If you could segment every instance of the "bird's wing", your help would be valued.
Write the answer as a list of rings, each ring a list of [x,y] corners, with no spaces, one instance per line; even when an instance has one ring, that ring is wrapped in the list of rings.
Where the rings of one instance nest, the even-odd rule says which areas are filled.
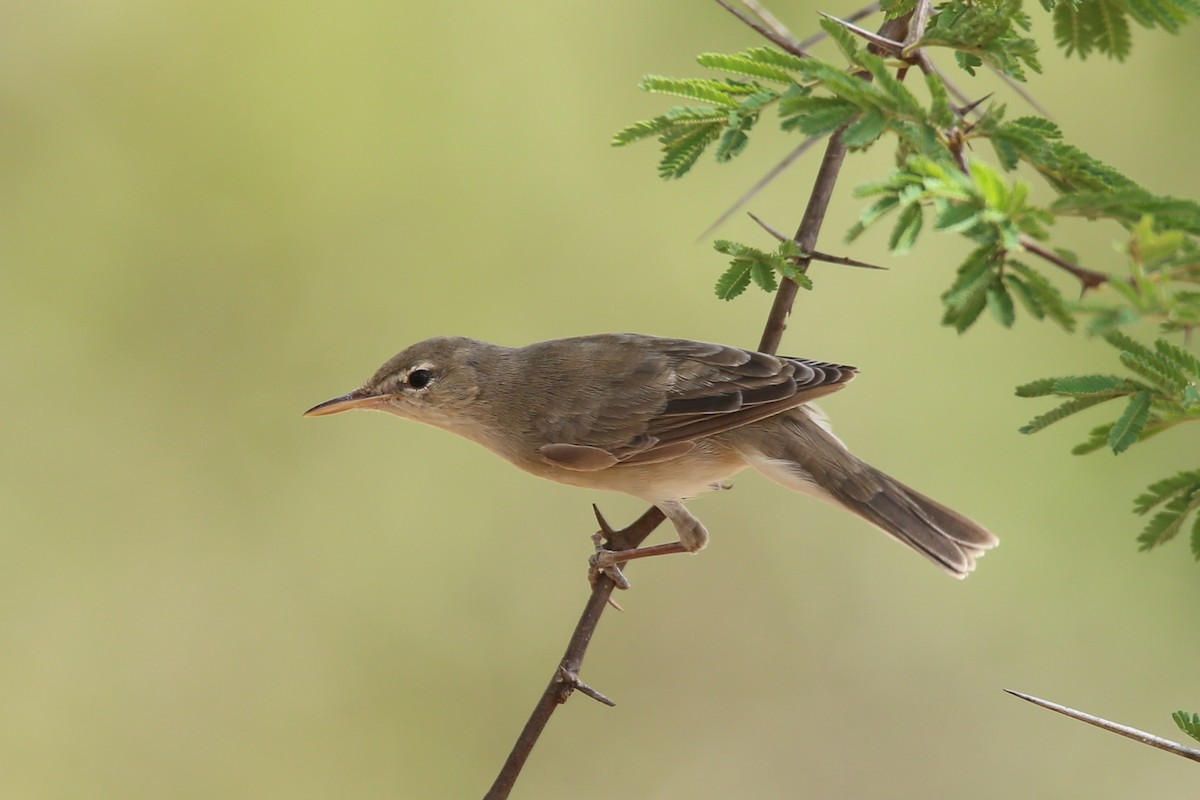
[[[586,338],[597,341],[594,356],[579,374],[566,412],[544,419],[541,433],[550,443],[539,450],[544,458],[564,468],[591,471],[621,464],[643,464],[674,459],[690,451],[695,441],[772,416],[839,389],[856,374],[853,367],[805,359],[780,357],[717,344],[630,335]]]

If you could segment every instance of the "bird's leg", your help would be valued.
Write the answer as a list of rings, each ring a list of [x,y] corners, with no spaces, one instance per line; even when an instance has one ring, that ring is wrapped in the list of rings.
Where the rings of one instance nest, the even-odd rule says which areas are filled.
[[[597,536],[597,551],[589,560],[589,576],[601,572],[608,574],[620,588],[628,588],[628,582],[620,571],[620,565],[635,559],[672,554],[697,552],[706,546],[709,538],[706,528],[679,500],[655,502],[656,507],[674,524],[680,541],[625,550],[610,550],[600,545],[599,538],[603,537],[611,542],[614,533],[596,509],[602,530]]]

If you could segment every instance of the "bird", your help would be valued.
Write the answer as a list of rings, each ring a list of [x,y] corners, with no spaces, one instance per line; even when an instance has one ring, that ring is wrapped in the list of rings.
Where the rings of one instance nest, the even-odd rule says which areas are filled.
[[[707,529],[683,502],[715,488],[748,467],[785,487],[843,507],[930,560],[955,578],[965,578],[999,539],[985,528],[862,461],[848,450],[812,401],[841,389],[858,374],[855,367],[805,358],[784,357],[721,344],[627,333],[606,333],[545,341],[513,348],[463,337],[435,337],[413,344],[387,361],[360,387],[310,408],[304,416],[317,417],[359,408],[380,411],[442,429],[475,442],[528,473],[572,486],[625,493],[655,504],[675,528],[679,542],[644,549],[696,553],[710,541]],[[622,551],[599,564],[606,569],[627,560],[631,551]]]

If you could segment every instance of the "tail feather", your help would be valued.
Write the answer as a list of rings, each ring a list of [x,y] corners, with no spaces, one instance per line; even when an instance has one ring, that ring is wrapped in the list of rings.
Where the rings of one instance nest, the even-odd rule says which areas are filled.
[[[781,415],[779,420],[785,436],[762,436],[753,465],[771,479],[792,489],[814,495],[843,507],[925,556],[956,578],[965,578],[975,567],[976,560],[999,543],[998,538],[977,523],[899,482],[855,457],[836,439],[801,410]]]
[[[869,471],[878,490],[868,499],[859,499],[856,491],[829,493],[838,503],[927,557],[957,578],[965,578],[975,567],[975,561],[1000,541],[989,531],[958,513],[895,480],[868,465],[862,464]]]

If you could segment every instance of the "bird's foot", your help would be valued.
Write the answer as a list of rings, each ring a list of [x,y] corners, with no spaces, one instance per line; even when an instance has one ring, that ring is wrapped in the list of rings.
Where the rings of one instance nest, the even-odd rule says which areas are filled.
[[[619,552],[608,549],[604,544],[607,538],[606,532],[596,532],[592,537],[595,547],[595,551],[588,561],[589,567],[588,571],[589,583],[594,587],[597,581],[601,575],[607,576],[614,584],[617,589],[626,590],[630,588],[631,584],[619,568],[620,559]],[[612,533],[610,528],[607,533]]]

